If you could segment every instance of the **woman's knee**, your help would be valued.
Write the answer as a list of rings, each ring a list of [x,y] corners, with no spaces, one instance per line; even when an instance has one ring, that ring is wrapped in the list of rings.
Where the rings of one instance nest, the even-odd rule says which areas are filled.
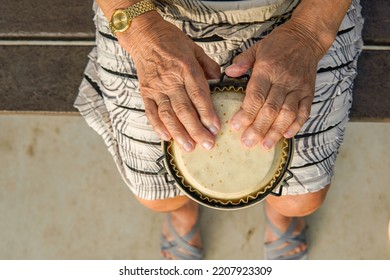
[[[156,212],[170,212],[178,209],[185,205],[188,201],[190,199],[184,196],[177,196],[177,197],[165,199],[153,200],[148,200],[142,199],[138,197],[137,198],[140,203],[146,207]]]
[[[323,203],[326,197],[326,195],[329,189],[330,185],[328,185],[318,192],[299,195],[289,195],[277,197],[275,196],[267,196],[267,203],[273,208],[281,214],[285,216],[296,217],[309,215],[318,209]]]

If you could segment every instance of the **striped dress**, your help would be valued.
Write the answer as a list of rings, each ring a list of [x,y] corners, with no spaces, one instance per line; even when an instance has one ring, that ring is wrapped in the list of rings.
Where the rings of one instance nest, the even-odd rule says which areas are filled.
[[[94,3],[96,34],[96,45],[89,55],[89,61],[74,104],[89,125],[102,137],[112,156],[122,178],[136,196],[148,200],[171,198],[182,194],[173,181],[160,174],[161,167],[156,161],[162,155],[160,138],[153,130],[145,114],[143,103],[138,85],[137,74],[132,58],[118,43],[110,31],[107,20],[98,6]],[[295,138],[295,149],[290,170],[293,176],[282,188],[282,195],[296,195],[319,191],[331,182],[334,167],[339,148],[342,143],[352,101],[353,81],[357,74],[357,60],[362,48],[361,34],[363,23],[359,1],[354,0],[340,27],[337,37],[329,50],[318,65],[315,93],[310,116]],[[179,28],[196,42],[213,59],[224,69],[235,55],[247,49],[266,36],[276,27],[289,19],[299,0],[250,0],[252,6],[221,10],[206,1],[202,2],[194,0],[154,0],[163,18]]]

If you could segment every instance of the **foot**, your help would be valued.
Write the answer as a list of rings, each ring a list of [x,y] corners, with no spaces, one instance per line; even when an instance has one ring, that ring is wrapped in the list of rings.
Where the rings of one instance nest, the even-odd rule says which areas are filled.
[[[275,259],[279,260],[288,259],[305,259],[307,256],[307,250],[308,248],[306,240],[305,232],[307,228],[303,218],[291,217],[286,217],[276,212],[268,205],[266,207],[266,220],[265,247],[265,255],[266,259]]]
[[[161,254],[164,259],[202,259],[203,255],[199,224],[199,206],[195,203],[191,201],[178,210],[167,213],[163,226],[161,246]]]

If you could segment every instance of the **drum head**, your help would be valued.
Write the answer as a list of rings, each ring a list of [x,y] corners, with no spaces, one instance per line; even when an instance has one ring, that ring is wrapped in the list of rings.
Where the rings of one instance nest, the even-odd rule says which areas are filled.
[[[277,143],[274,149],[267,151],[258,145],[250,149],[244,148],[240,142],[241,131],[233,131],[230,127],[230,121],[233,115],[239,110],[245,94],[244,87],[225,86],[221,88],[216,87],[212,92],[212,101],[221,121],[221,130],[216,137],[216,144],[212,150],[208,151],[197,145],[194,151],[189,153],[183,151],[174,141],[164,142],[163,147],[166,157],[165,164],[169,172],[175,179],[182,191],[196,201],[209,207],[223,209],[234,209],[246,207],[260,201],[275,188],[280,184],[289,165],[291,154],[291,140],[283,139]]]

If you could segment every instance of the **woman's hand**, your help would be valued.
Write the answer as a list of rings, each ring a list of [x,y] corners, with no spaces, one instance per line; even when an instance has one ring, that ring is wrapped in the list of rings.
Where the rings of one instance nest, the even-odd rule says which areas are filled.
[[[176,27],[166,21],[156,12],[149,12],[135,19],[130,27],[131,31],[118,34],[118,39],[120,43],[131,55],[135,63],[142,97],[144,102],[147,116],[153,128],[163,140],[168,140],[172,137],[185,151],[192,151],[197,143],[201,145],[206,149],[211,149],[215,142],[215,136],[221,127],[219,119],[212,104],[207,79],[220,78],[220,68],[218,64],[207,56],[202,49],[198,46]]]
[[[246,89],[246,95],[241,108],[232,118],[231,125],[234,130],[244,130],[241,139],[243,145],[249,148],[259,143],[266,149],[271,149],[282,137],[291,138],[298,132],[309,116],[315,88],[316,71],[318,63],[325,51],[301,25],[290,20],[277,28],[265,38],[235,58],[232,65],[226,69],[226,75],[233,77],[239,77],[252,68],[252,73]]]

